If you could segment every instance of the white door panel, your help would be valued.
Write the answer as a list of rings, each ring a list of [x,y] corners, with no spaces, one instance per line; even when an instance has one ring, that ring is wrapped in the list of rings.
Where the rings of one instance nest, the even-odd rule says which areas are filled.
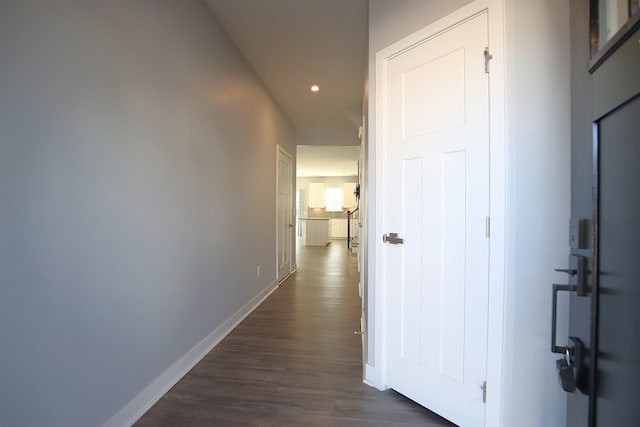
[[[486,220],[489,210],[489,191],[488,78],[484,71],[484,50],[487,45],[487,16],[483,13],[387,60],[384,72],[384,118],[386,229],[399,234],[404,240],[403,245],[385,245],[387,310],[386,379],[389,386],[459,425],[484,425],[484,407],[481,387],[486,378],[488,274],[488,239],[486,235]]]
[[[277,172],[278,176],[277,187],[278,196],[277,203],[277,273],[279,282],[291,273],[291,254],[293,226],[292,195],[293,178],[292,165],[292,159],[290,155],[278,146],[278,162]]]

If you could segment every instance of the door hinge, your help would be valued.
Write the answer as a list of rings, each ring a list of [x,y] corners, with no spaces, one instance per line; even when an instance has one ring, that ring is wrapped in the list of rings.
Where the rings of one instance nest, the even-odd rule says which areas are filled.
[[[487,385],[487,383],[488,382],[484,381],[482,386],[481,387],[483,395],[483,403],[486,403]]]
[[[492,58],[493,60],[493,56],[494,55],[490,54],[489,47],[486,47],[484,51],[485,65],[485,73],[489,73],[489,63]]]
[[[488,238],[490,238],[491,227],[490,218],[491,217],[487,216],[486,219],[485,230],[487,239]]]

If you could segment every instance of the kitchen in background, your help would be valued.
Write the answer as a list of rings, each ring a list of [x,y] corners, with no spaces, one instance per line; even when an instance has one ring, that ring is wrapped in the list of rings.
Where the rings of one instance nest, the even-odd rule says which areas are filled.
[[[357,250],[358,234],[359,229],[358,225],[357,212],[358,203],[354,193],[358,182],[357,170],[358,166],[359,147],[298,147],[296,190],[296,234],[300,244],[313,245],[326,245],[332,240],[344,240],[352,250]],[[305,161],[304,148],[313,148],[311,155],[314,161]],[[329,150],[330,154],[324,157],[319,153],[322,149]],[[324,172],[328,175],[318,176],[309,176],[310,173]],[[321,167],[317,166],[321,158],[324,163]],[[349,212],[353,213],[349,222]]]

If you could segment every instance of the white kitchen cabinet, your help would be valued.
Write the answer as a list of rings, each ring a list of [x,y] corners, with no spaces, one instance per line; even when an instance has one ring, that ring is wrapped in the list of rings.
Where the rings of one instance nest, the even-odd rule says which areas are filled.
[[[330,220],[327,218],[302,218],[306,228],[306,245],[311,246],[326,246],[329,242],[329,224]]]
[[[325,204],[324,189],[324,183],[310,183],[309,187],[308,208],[324,208]]]

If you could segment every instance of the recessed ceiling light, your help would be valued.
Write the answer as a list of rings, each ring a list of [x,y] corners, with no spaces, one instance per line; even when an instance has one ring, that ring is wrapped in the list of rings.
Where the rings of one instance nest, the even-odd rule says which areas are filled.
[[[314,85],[311,86],[311,91],[314,92],[318,92],[319,90],[319,86],[314,84]]]

